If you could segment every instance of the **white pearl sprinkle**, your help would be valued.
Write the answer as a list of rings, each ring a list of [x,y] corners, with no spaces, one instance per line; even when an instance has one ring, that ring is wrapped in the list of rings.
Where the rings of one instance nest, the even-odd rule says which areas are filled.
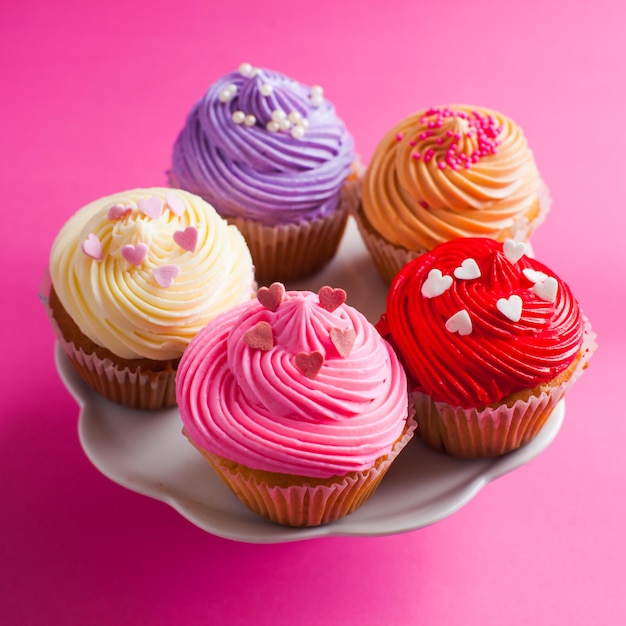
[[[278,122],[271,120],[273,121],[269,121],[266,125],[266,129],[270,132],[276,132],[281,129],[278,123]]]
[[[302,120],[302,115],[297,111],[293,111],[289,113],[288,117],[289,121],[295,124]]]
[[[249,126],[253,126],[256,122],[256,118],[254,115],[250,114],[245,116],[244,121],[244,125]]]
[[[323,100],[322,96],[314,95],[311,98],[311,105],[314,107],[318,107],[322,104]]]
[[[235,111],[232,116],[232,121],[236,124],[242,124],[244,121],[246,117],[243,111]]]
[[[286,119],[286,112],[280,109],[277,109],[272,112],[271,116],[273,121],[280,123],[282,120]]]
[[[286,130],[290,129],[292,125],[291,124],[288,119],[284,118],[278,122],[279,126],[281,130]]]
[[[260,93],[264,96],[270,96],[273,92],[273,88],[271,84],[265,83],[260,87]]]
[[[308,129],[309,125],[309,120],[306,118],[302,118],[298,123],[298,125],[303,127],[304,129]]]
[[[295,139],[302,139],[305,133],[305,129],[301,126],[297,125],[292,127],[290,132],[292,137]]]
[[[315,96],[322,96],[324,91],[322,87],[320,85],[316,85],[311,87],[311,94]]]
[[[253,69],[254,69],[251,64],[247,63],[242,63],[239,67],[239,73],[244,76],[249,77],[253,75]]]
[[[229,101],[232,97],[233,95],[229,90],[225,89],[220,92],[218,98],[220,102],[225,103]]]

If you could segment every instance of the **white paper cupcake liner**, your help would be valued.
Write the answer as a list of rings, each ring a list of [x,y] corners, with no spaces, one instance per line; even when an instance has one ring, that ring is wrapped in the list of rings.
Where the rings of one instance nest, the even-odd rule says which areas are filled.
[[[433,400],[427,395],[421,392],[415,392],[411,394],[417,420],[419,436],[429,445],[452,456],[469,458],[488,457],[504,454],[520,447],[535,437],[547,420],[558,403],[585,369],[592,354],[596,347],[595,335],[586,319],[580,360],[568,380],[526,400],[518,400],[510,407],[503,405],[496,408],[485,408],[480,410],[455,406]]]
[[[258,479],[253,470],[245,472],[237,471],[237,466],[217,456],[198,448],[224,482],[238,497],[247,508],[273,522],[283,525],[298,527],[317,526],[335,521],[353,512],[365,503],[375,491],[394,460],[411,439],[416,428],[416,423],[411,414],[408,418],[403,435],[395,442],[389,454],[372,468],[361,472],[351,472],[345,476],[332,477],[322,482],[318,479],[311,479],[313,484],[271,485],[264,478]]]

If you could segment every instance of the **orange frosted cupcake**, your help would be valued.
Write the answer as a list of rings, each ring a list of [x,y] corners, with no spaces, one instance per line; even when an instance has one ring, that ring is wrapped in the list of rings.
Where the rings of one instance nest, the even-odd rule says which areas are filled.
[[[57,236],[51,250],[49,266],[51,281],[47,303],[60,344],[83,380],[106,398],[133,408],[157,409],[175,405],[175,374],[181,355],[191,339],[206,323],[225,310],[253,297],[254,281],[251,257],[243,238],[236,228],[227,224],[205,200],[186,192],[161,188],[133,190],[108,196],[90,203],[68,220]]]
[[[549,207],[549,196],[522,131],[511,119],[495,111],[462,105],[430,108],[410,115],[390,130],[378,145],[365,173],[362,189],[361,207],[357,214],[359,228],[368,249],[383,278],[389,283],[404,264],[438,244],[459,237],[489,237],[501,242],[508,238],[527,242],[533,231],[542,221]]]
[[[408,415],[407,378],[393,350],[361,313],[345,304],[345,291],[323,287],[318,294],[306,291],[286,291],[280,282],[259,290],[258,298],[226,312],[207,325],[190,344],[181,361],[177,379],[178,402],[186,436],[245,505],[254,512],[274,522],[291,526],[312,526],[335,521],[356,510],[370,497],[390,466],[412,436],[416,424]]]
[[[442,244],[405,265],[393,281],[388,295],[386,311],[378,325],[379,330],[395,347],[408,372],[421,437],[434,448],[458,457],[479,457],[500,455],[518,448],[536,435],[571,385],[585,368],[595,346],[593,333],[569,287],[548,268],[526,255],[527,244],[510,240],[500,243],[488,238],[461,238]]]

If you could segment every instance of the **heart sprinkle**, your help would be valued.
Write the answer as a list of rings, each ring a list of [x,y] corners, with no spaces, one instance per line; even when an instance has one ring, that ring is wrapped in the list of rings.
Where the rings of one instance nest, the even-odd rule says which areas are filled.
[[[185,204],[183,200],[173,192],[168,192],[166,195],[166,202],[169,208],[175,215],[180,216],[185,210]]]
[[[541,282],[536,283],[533,288],[534,292],[540,299],[551,303],[555,302],[558,289],[558,281],[553,277],[548,277]]]
[[[526,254],[528,249],[527,245],[523,242],[518,242],[512,239],[506,239],[503,245],[503,251],[507,259],[512,263],[516,263],[520,258]]]
[[[429,298],[437,297],[449,289],[453,281],[452,277],[447,275],[443,276],[441,271],[437,269],[431,269],[426,280],[422,286],[421,292],[424,297]]]
[[[270,287],[261,287],[257,293],[257,299],[263,306],[271,311],[275,312],[283,301],[285,294],[285,288],[283,284],[278,282],[270,284]]]
[[[147,198],[141,198],[138,202],[138,207],[141,212],[148,217],[153,219],[157,219],[161,217],[163,209],[163,202],[160,197],[155,196]]]
[[[136,245],[129,244],[122,247],[121,253],[125,260],[131,265],[135,266],[141,264],[148,252],[148,246],[143,243],[139,243]]]
[[[346,358],[350,353],[354,345],[356,337],[356,334],[353,328],[339,329],[341,328],[332,328],[329,333],[331,341],[342,358]]]
[[[190,226],[181,231],[176,231],[173,235],[174,240],[181,248],[190,252],[194,252],[197,246],[198,232],[196,228],[192,226]]]
[[[328,286],[323,286],[318,293],[320,305],[321,307],[330,312],[334,311],[346,301],[347,296],[345,291],[339,288],[335,289]]]
[[[295,358],[295,364],[298,370],[307,378],[314,379],[319,372],[323,364],[324,356],[318,350],[310,353],[302,352],[298,353]]]
[[[87,256],[95,260],[101,260],[103,255],[102,245],[98,237],[94,233],[89,233],[81,245],[82,252]]]
[[[173,282],[178,275],[180,270],[177,265],[169,265],[165,266],[158,267],[153,270],[153,275],[156,281],[161,287],[165,288],[170,287]]]
[[[116,221],[122,219],[128,215],[132,212],[132,207],[121,205],[123,204],[117,204],[109,208],[107,215],[109,220]]]
[[[461,336],[469,335],[472,331],[472,323],[468,311],[463,309],[454,314],[446,321],[445,326],[448,331],[453,332],[457,332]]]
[[[467,258],[462,262],[461,266],[456,268],[454,271],[454,276],[459,279],[468,280],[478,278],[481,276],[480,270],[475,260],[471,258]]]
[[[525,268],[523,271],[524,276],[531,282],[536,283],[544,281],[548,277],[544,272],[535,270],[531,268]]]
[[[243,340],[250,348],[265,351],[270,351],[273,347],[273,336],[272,329],[269,323],[264,321],[260,321],[256,325],[245,332],[243,336]]]
[[[522,309],[522,300],[520,296],[513,294],[508,299],[504,298],[498,299],[496,303],[497,309],[507,318],[514,322],[518,322],[521,317]]]

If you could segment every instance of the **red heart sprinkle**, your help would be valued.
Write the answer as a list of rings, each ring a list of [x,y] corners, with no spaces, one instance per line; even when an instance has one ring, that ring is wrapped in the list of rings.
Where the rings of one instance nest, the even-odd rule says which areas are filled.
[[[354,345],[356,337],[356,334],[353,328],[339,329],[341,328],[332,328],[329,333],[331,341],[342,358],[346,358],[350,353]]]
[[[269,323],[264,321],[260,321],[254,326],[245,332],[243,336],[243,340],[250,348],[257,349],[264,351],[270,351],[273,347],[273,338],[272,329]]]
[[[181,231],[176,231],[173,235],[174,241],[182,248],[187,251],[194,252],[197,246],[198,232],[196,228],[192,226],[190,226]]]
[[[335,289],[328,286],[325,286],[320,289],[318,293],[320,305],[329,312],[332,312],[345,302],[347,296],[345,291],[339,288]]]
[[[257,293],[257,299],[263,306],[271,311],[275,312],[284,299],[285,289],[284,284],[276,282],[270,285],[270,287],[261,287]]]
[[[298,353],[295,358],[295,364],[299,371],[307,378],[314,379],[320,371],[324,361],[324,357],[318,350],[310,353],[302,352]]]

